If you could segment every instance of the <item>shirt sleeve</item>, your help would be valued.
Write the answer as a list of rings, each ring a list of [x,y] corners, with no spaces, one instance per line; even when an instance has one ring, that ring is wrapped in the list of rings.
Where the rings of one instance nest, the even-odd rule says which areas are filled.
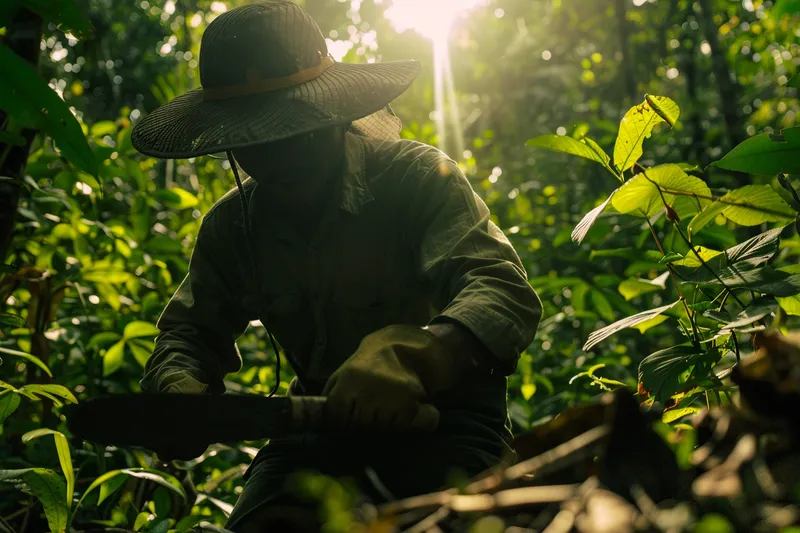
[[[519,257],[502,231],[491,221],[488,207],[472,188],[454,161],[444,158],[428,172],[416,172],[422,175],[410,202],[411,237],[418,254],[417,262],[420,275],[434,287],[435,306],[442,311],[430,323],[454,321],[468,328],[501,363],[515,365],[520,354],[533,340],[542,312],[541,302],[527,280],[527,276]]]
[[[190,262],[188,274],[165,308],[157,323],[160,333],[157,337],[154,350],[145,367],[145,374],[140,383],[143,390],[152,392],[163,391],[176,379],[187,374],[202,383],[209,385],[211,392],[224,392],[223,378],[225,374],[238,371],[241,367],[241,359],[235,341],[246,329],[251,318],[237,303],[232,280],[236,279],[236,266],[233,259],[227,252],[227,246],[220,236],[213,217],[210,213],[204,220],[199,231]],[[220,262],[227,257],[231,264],[226,266]]]

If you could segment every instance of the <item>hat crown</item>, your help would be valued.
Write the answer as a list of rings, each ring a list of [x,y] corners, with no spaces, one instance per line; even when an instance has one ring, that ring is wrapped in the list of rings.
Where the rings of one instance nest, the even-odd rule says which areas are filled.
[[[292,2],[285,0],[268,0],[236,8],[224,13],[211,22],[202,37],[199,63],[201,84],[208,89],[243,84],[265,79],[280,78],[317,66],[328,53],[325,39],[317,24],[306,11]]]

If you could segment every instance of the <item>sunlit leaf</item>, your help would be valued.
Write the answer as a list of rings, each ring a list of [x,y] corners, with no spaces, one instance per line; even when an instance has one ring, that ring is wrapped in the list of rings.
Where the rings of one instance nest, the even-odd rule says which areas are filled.
[[[591,333],[583,349],[587,351],[600,342],[626,328],[631,328],[639,324],[649,320],[674,307],[679,302],[677,301],[670,304],[638,313],[620,320],[610,325],[595,331]]]
[[[20,403],[20,396],[12,391],[8,390],[0,391],[0,425],[2,425],[9,416],[16,410]]]
[[[540,136],[527,141],[526,145],[574,155],[597,162],[604,166],[608,166],[610,162],[610,158],[595,142],[590,139],[585,138],[577,140],[570,137],[553,134]]]
[[[595,222],[603,212],[611,201],[614,195],[618,191],[614,190],[604,202],[587,213],[572,232],[571,236],[572,240],[581,243]]]
[[[526,401],[530,399],[536,392],[536,388],[535,384],[529,383],[522,385],[520,390],[523,397]]]
[[[124,329],[123,336],[126,339],[145,337],[155,337],[159,332],[158,328],[152,323],[144,321],[134,321],[127,324]]]
[[[102,485],[119,476],[129,476],[152,481],[172,492],[187,500],[187,495],[181,484],[174,476],[158,470],[143,468],[126,468],[107,472],[94,479],[84,492],[75,507],[75,512],[80,507],[89,494]],[[114,483],[106,490],[110,491],[105,497],[111,494]]]
[[[40,468],[29,468],[17,470],[0,470],[0,481],[21,480],[30,488],[31,492],[41,501],[51,533],[65,533],[69,511],[67,503],[64,498],[66,490],[64,479],[51,470]]]
[[[651,280],[639,279],[629,279],[622,281],[618,287],[620,294],[628,301],[641,295],[646,293],[653,292],[664,289],[666,280],[669,276],[669,272],[666,272],[656,278]]]
[[[0,108],[12,111],[14,121],[37,129],[52,137],[67,159],[79,168],[93,175],[97,175],[97,163],[80,126],[77,120],[65,103],[58,95],[38,74],[34,68],[5,45],[0,44],[0,78],[4,82],[0,86]]]
[[[103,375],[108,376],[114,373],[122,366],[124,353],[125,344],[124,340],[121,340],[108,349],[103,358]]]
[[[154,343],[140,340],[131,340],[127,344],[137,362],[143,367],[144,367],[152,352]]]
[[[54,396],[65,400],[69,403],[77,403],[77,400],[70,390],[61,385],[55,384],[28,384],[21,388],[20,391],[26,391],[35,394],[47,394],[50,398]]]
[[[688,251],[685,256],[681,259],[672,263],[673,265],[689,267],[701,267],[702,265],[701,258],[705,263],[722,253],[722,252],[714,250],[701,246],[694,246],[694,250],[696,254],[692,251]]]
[[[113,344],[121,338],[119,334],[115,332],[106,331],[94,334],[89,341],[87,345],[88,348],[104,348]]]
[[[693,201],[695,205],[701,207],[710,203],[711,192],[707,185],[699,178],[686,174],[678,165],[669,164],[650,168],[644,173],[638,174],[621,186],[612,200],[612,204],[621,214],[632,213],[642,216],[651,217],[665,208],[665,204],[675,207],[677,198],[685,197]],[[683,215],[686,209],[680,209],[677,214]]]
[[[776,297],[776,300],[780,306],[787,314],[796,316],[800,316],[800,294],[795,296],[783,297]]]
[[[800,174],[800,127],[786,128],[778,135],[767,133],[763,133],[750,138],[738,145],[720,160],[710,165],[729,170],[764,175],[775,175],[779,173],[794,174]]]
[[[636,163],[643,154],[642,145],[645,139],[649,137],[654,126],[665,121],[663,117],[668,117],[674,125],[678,118],[680,111],[676,103],[667,97],[648,95],[644,102],[630,109],[625,115],[620,123],[619,133],[614,148],[614,166],[621,172],[628,170]],[[655,111],[649,102],[656,104],[659,112]]]
[[[24,359],[30,362],[38,367],[44,371],[48,376],[52,377],[52,373],[47,365],[38,358],[33,355],[24,352],[3,347],[0,347],[0,353],[2,353]]]
[[[675,421],[688,415],[693,415],[699,412],[701,408],[695,407],[687,407],[683,408],[671,409],[665,412],[662,416],[662,422],[669,424]]]
[[[637,329],[640,333],[644,334],[648,330],[666,321],[670,317],[663,315],[658,315],[653,318],[637,324],[633,326],[632,325],[633,329]]]
[[[706,356],[705,352],[693,345],[678,345],[654,353],[644,358],[639,365],[639,381],[645,390],[659,401],[665,400],[680,390],[680,384],[679,379],[682,374]]]
[[[733,330],[739,329],[750,325],[772,314],[777,307],[775,302],[767,302],[758,304],[752,303],[745,309],[736,316],[734,320],[728,323],[720,330],[720,334],[726,334]]]
[[[127,479],[125,475],[118,475],[110,478],[100,485],[97,503],[98,506],[110,496],[114,494],[119,488],[123,486]]]
[[[115,285],[127,283],[133,276],[132,274],[126,271],[114,268],[106,267],[99,267],[95,268],[90,268],[83,270],[81,274],[84,280],[85,281]]]
[[[21,439],[23,443],[27,443],[32,440],[47,435],[52,435],[54,439],[60,464],[66,481],[66,499],[67,507],[71,506],[74,491],[75,479],[72,463],[70,448],[66,438],[61,432],[45,428],[30,431],[24,434]]]
[[[160,189],[154,194],[155,198],[164,203],[167,207],[175,209],[185,209],[195,207],[199,202],[198,198],[187,190],[176,187],[173,187],[168,189]]]

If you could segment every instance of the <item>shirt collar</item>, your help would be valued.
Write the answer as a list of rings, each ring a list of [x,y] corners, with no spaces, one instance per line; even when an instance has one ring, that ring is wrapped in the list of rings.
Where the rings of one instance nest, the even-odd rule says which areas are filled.
[[[353,214],[359,214],[362,210],[363,206],[374,199],[366,181],[366,155],[363,140],[355,134],[348,132],[345,136],[345,156],[341,188],[340,208]]]

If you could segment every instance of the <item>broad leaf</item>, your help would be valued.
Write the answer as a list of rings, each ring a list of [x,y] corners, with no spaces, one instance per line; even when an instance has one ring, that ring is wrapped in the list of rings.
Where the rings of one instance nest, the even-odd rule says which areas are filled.
[[[581,243],[597,219],[603,212],[611,201],[613,197],[618,190],[614,190],[604,202],[587,213],[574,229],[571,235],[572,240]]]
[[[0,45],[0,78],[4,81],[0,86],[0,108],[13,111],[11,116],[15,121],[42,131],[53,138],[65,157],[77,167],[93,175],[97,175],[97,162],[77,120],[63,100],[58,95],[38,74],[34,68],[5,45]]]
[[[800,127],[786,128],[778,135],[763,133],[755,136],[742,142],[720,160],[710,165],[729,170],[762,175],[769,175],[773,176],[779,173],[794,174],[800,174]]]
[[[666,281],[669,276],[669,272],[667,272],[652,280],[647,280],[638,278],[634,279],[629,279],[622,281],[618,287],[618,290],[625,300],[629,301],[643,294],[664,289]]]
[[[100,485],[97,503],[98,506],[110,496],[114,494],[126,481],[126,476],[122,475],[118,475],[112,477]]]
[[[689,226],[689,234],[695,234],[716,217],[721,214],[735,223],[746,226],[753,226],[768,222],[792,222],[798,214],[768,185],[748,185],[741,188],[733,190],[706,208],[693,219]]]
[[[16,410],[20,403],[20,396],[11,390],[5,390],[0,393],[0,425],[2,425],[9,416]]]
[[[124,329],[123,336],[126,339],[142,337],[155,337],[159,332],[158,328],[152,323],[144,321],[133,321],[126,325]]]
[[[16,328],[25,327],[25,321],[22,317],[12,314],[4,312],[0,312],[0,332],[5,328]]]
[[[20,390],[20,392],[27,392],[45,396],[51,398],[51,399],[58,398],[65,400],[69,403],[77,403],[77,400],[70,390],[61,385],[55,384],[30,384],[23,386]],[[60,405],[61,401],[55,400],[57,405]]]
[[[0,352],[5,354],[10,355],[24,359],[30,362],[44,371],[48,376],[52,377],[52,373],[47,365],[38,358],[31,354],[3,347],[0,347]]]
[[[651,217],[665,208],[664,203],[676,208],[676,200],[681,197],[685,197],[693,203],[684,203],[677,214],[682,215],[687,213],[686,207],[694,204],[695,211],[710,203],[711,192],[707,185],[699,178],[687,175],[678,165],[668,164],[651,168],[644,173],[639,173],[620,187],[612,201],[612,205],[622,214],[632,213],[647,217]]]
[[[195,207],[199,202],[198,198],[191,193],[181,188],[174,187],[167,189],[161,189],[157,191],[154,196],[159,200],[163,202],[167,207],[175,209],[185,209]]]
[[[684,407],[686,408],[671,409],[665,412],[662,417],[662,422],[668,424],[674,422],[679,419],[685,416],[689,415],[693,415],[699,412],[701,408],[695,407]]]
[[[673,125],[677,121],[680,111],[676,103],[667,97],[647,95],[644,102],[630,109],[623,118],[620,124],[619,132],[614,149],[614,165],[621,173],[631,168],[643,154],[642,145],[645,139],[649,137],[654,126],[665,121],[663,117],[668,117]],[[652,107],[651,103],[657,106],[658,112]]]
[[[103,357],[103,375],[108,376],[114,373],[122,366],[123,362],[125,344],[124,340],[121,340],[108,349]]]
[[[659,315],[650,319],[632,326],[633,328],[638,330],[639,332],[643,334],[650,329],[666,321],[670,317],[663,315]]]
[[[800,295],[796,296],[782,297],[777,297],[776,300],[780,306],[787,314],[796,316],[800,316]]]
[[[41,502],[46,516],[51,533],[65,533],[69,511],[68,506],[63,496],[66,491],[64,480],[52,470],[41,468],[29,468],[18,470],[0,470],[0,481],[21,480],[29,487],[31,491]]]
[[[105,348],[113,344],[118,341],[121,337],[118,333],[114,332],[107,331],[94,334],[89,341],[86,348]]]
[[[595,143],[589,139],[585,139],[577,140],[570,137],[553,134],[536,137],[527,141],[526,145],[574,155],[597,162],[606,167],[610,165],[610,157]]]
[[[714,250],[701,246],[694,246],[694,252],[690,251],[687,252],[685,256],[681,259],[672,263],[672,265],[690,267],[701,267],[702,265],[701,259],[706,263],[713,258],[721,254],[722,252]]]
[[[593,305],[595,309],[602,318],[608,321],[614,320],[614,311],[612,306],[607,297],[599,290],[591,290],[590,297]]]
[[[138,362],[143,368],[152,353],[154,346],[154,342],[135,339],[128,342],[127,345],[137,362]]]
[[[25,8],[38,14],[45,20],[54,24],[62,31],[72,33],[74,36],[82,39],[91,37],[93,30],[91,23],[81,12],[75,0],[23,0],[22,3]]]
[[[733,321],[728,323],[720,330],[720,334],[725,334],[731,331],[743,328],[757,322],[773,313],[777,307],[775,302],[768,301],[768,302],[757,304],[752,303],[738,315],[737,315]]]
[[[22,437],[22,442],[26,443],[36,438],[47,435],[52,435],[54,439],[62,471],[66,480],[66,497],[65,499],[68,509],[71,505],[74,492],[75,481],[75,477],[72,465],[71,454],[68,442],[65,436],[60,432],[45,428],[42,428],[25,433]]]
[[[630,328],[646,321],[650,320],[675,306],[679,302],[677,301],[670,304],[657,308],[641,312],[618,321],[610,325],[595,331],[591,333],[583,349],[587,351],[600,342],[626,328]]]
[[[638,377],[642,388],[659,401],[663,401],[681,390],[680,376],[707,355],[700,349],[691,345],[679,345],[656,352],[644,358],[639,365]]]

